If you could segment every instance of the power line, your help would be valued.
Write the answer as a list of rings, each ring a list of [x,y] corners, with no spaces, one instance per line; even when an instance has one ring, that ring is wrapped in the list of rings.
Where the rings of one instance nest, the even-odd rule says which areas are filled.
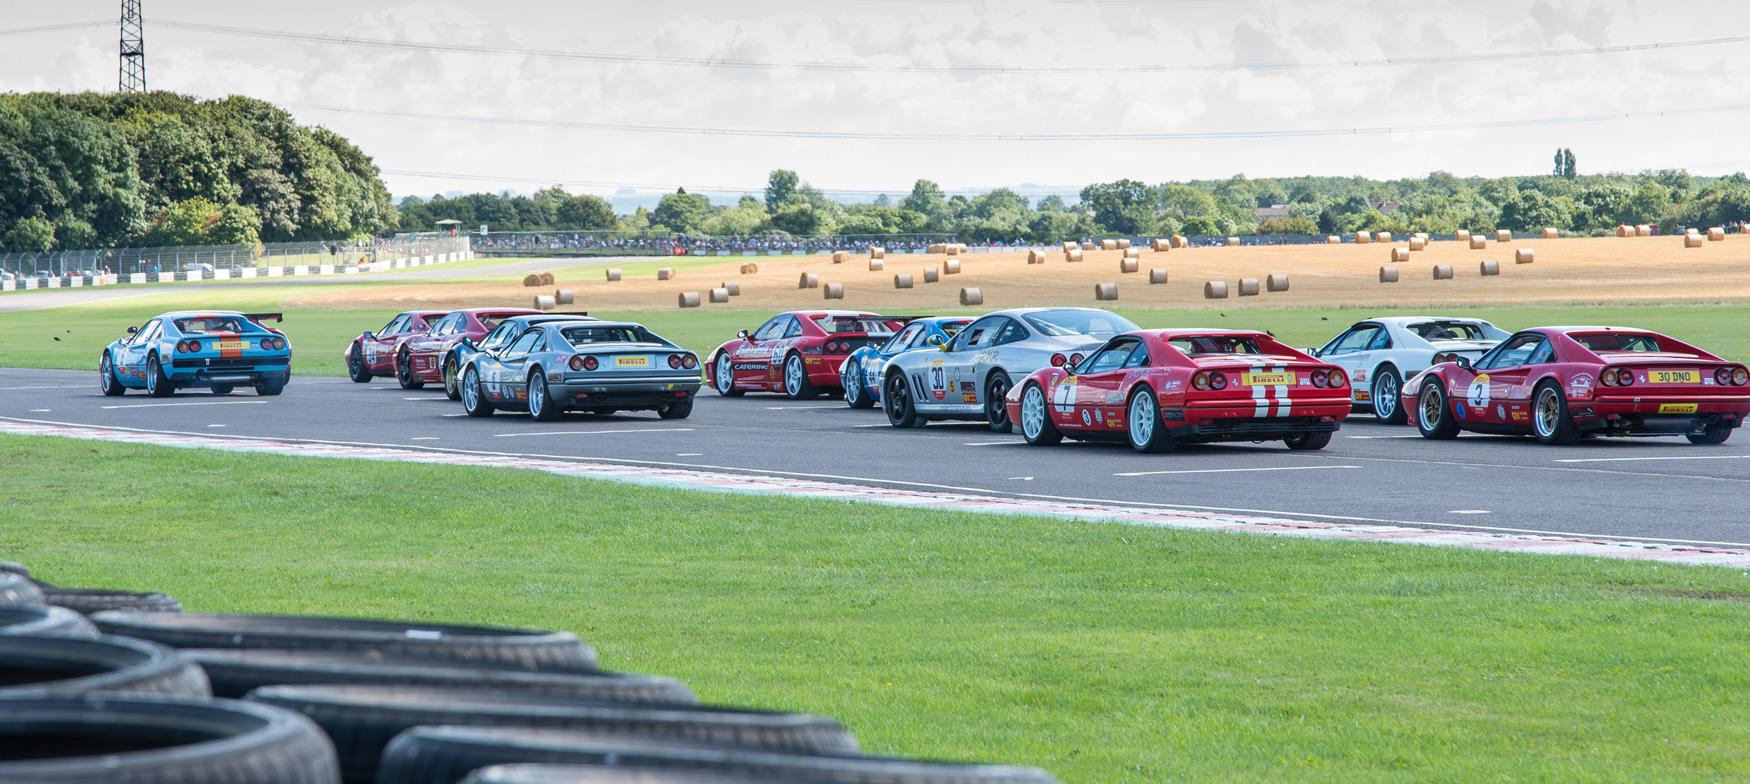
[[[108,26],[115,23],[109,20],[92,20],[90,21],[52,24],[16,28],[0,29],[0,36],[16,35]]]
[[[493,56],[511,56],[572,61],[710,68],[769,70],[787,69],[844,72],[880,72],[968,74],[1133,73],[1263,71],[1292,71],[1325,69],[1449,65],[1613,54],[1750,43],[1750,35],[1664,42],[1491,53],[1453,54],[1313,62],[1275,62],[1064,66],[969,64],[952,65],[888,64],[836,61],[777,61],[731,58],[706,58],[488,46],[333,35],[153,19],[154,25],[187,31],[331,45]]]
[[[1391,125],[1300,129],[1270,129],[1210,131],[1170,131],[1117,133],[982,133],[835,131],[702,127],[459,115],[293,103],[285,105],[292,109],[416,120],[650,134],[879,141],[1013,142],[1196,141],[1390,135],[1571,125],[1745,111],[1750,110],[1750,103],[1586,115],[1409,125]]]
[[[569,178],[535,177],[389,169],[382,169],[382,174],[391,176],[478,182],[513,183],[549,186],[556,184],[603,188],[628,189],[649,192],[671,192],[682,185],[671,183],[633,183]],[[871,196],[908,194],[911,190],[911,186],[889,189],[842,189],[814,188],[826,196]],[[749,186],[684,185],[690,193],[738,194],[762,192],[766,186],[762,184]],[[1020,195],[1037,196],[1075,194],[1077,189],[1024,188],[1010,188]],[[945,195],[976,195],[988,192],[990,188],[942,189]]]

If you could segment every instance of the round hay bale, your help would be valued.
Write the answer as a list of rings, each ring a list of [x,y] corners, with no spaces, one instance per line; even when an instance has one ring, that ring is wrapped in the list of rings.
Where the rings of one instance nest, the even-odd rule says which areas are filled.
[[[1503,243],[1512,241],[1513,235],[1511,231],[1507,229],[1497,229],[1495,233],[1496,241]]]
[[[1684,235],[1684,246],[1687,248],[1698,248],[1703,246],[1705,242],[1704,238],[1698,234],[1691,232]]]
[[[1142,249],[1133,247],[1123,249],[1124,258],[1139,258]]]
[[[1460,229],[1455,232],[1455,239],[1459,241],[1468,241],[1471,237],[1471,231]]]
[[[951,258],[945,260],[942,265],[943,274],[950,275],[959,274],[960,270],[960,260]]]
[[[939,282],[939,270],[932,266],[922,270],[923,279],[926,284]]]
[[[727,288],[722,287],[712,288],[709,292],[709,302],[714,303],[728,303],[730,296]]]
[[[831,262],[834,264],[840,264],[845,263],[848,259],[848,252],[844,251],[834,251],[831,255]]]
[[[1410,248],[1401,246],[1392,248],[1390,257],[1392,262],[1406,262],[1410,260]]]
[[[1156,238],[1151,241],[1151,247],[1154,252],[1167,252],[1171,247],[1171,240],[1166,238]]]
[[[1238,281],[1238,292],[1240,297],[1253,296],[1258,296],[1260,292],[1260,283],[1258,279],[1252,278],[1243,278]]]
[[[1029,250],[1027,258],[1028,265],[1039,264],[1044,264],[1047,260],[1044,252],[1040,250]]]
[[[1543,230],[1543,238],[1548,239],[1558,239],[1560,235],[1559,229],[1554,227],[1545,227]]]
[[[1453,278],[1453,267],[1447,263],[1433,266],[1432,274],[1433,280],[1449,280]]]
[[[1132,243],[1130,239],[1126,238],[1121,238],[1117,241],[1119,250],[1126,250],[1132,248]]]
[[[567,305],[573,304],[575,300],[573,289],[561,288],[555,291],[554,297],[556,304]]]
[[[1207,281],[1204,287],[1204,297],[1207,299],[1224,299],[1228,297],[1228,284],[1224,281]]]
[[[960,305],[964,306],[983,305],[983,296],[980,288],[972,287],[960,288],[959,295],[959,301]]]
[[[740,266],[740,274],[745,275],[758,274],[758,265],[755,263],[745,263]]]
[[[606,270],[605,275],[607,282],[617,282],[621,281],[623,277],[622,270],[618,268],[610,268]]]
[[[548,286],[555,285],[556,281],[553,274],[550,272],[541,272],[542,284]]]
[[[1469,248],[1472,250],[1482,250],[1487,248],[1487,240],[1484,236],[1478,235],[1472,235],[1469,239]]]
[[[1112,301],[1118,299],[1118,291],[1116,282],[1104,282],[1095,284],[1094,288],[1096,301]]]
[[[944,252],[945,244],[943,243],[929,243],[926,247],[926,254],[940,254]]]
[[[677,273],[673,268],[662,268],[658,270],[657,277],[658,281],[667,281],[675,278]]]
[[[1325,239],[1326,244],[1340,244],[1342,240],[1340,236],[1336,235],[1328,235]]]
[[[949,256],[956,256],[960,255],[964,252],[966,245],[955,243],[946,245],[944,249],[945,254]]]
[[[1616,233],[1618,237],[1632,237],[1636,236],[1635,228],[1625,224],[1617,226]]]
[[[1411,235],[1414,238],[1420,238],[1425,244],[1431,240],[1431,236],[1426,232],[1416,232]]]
[[[894,289],[908,289],[913,288],[913,277],[911,273],[897,273],[894,277]]]
[[[1139,271],[1139,259],[1126,257],[1120,260],[1120,274],[1135,273]]]
[[[701,299],[699,293],[695,291],[679,292],[678,299],[678,306],[681,308],[695,308],[700,306]]]
[[[1168,270],[1164,268],[1152,268],[1149,272],[1149,282],[1151,285],[1164,284],[1168,283]]]
[[[1376,242],[1384,244],[1394,242],[1394,237],[1391,231],[1381,231],[1376,233],[1374,238]]]
[[[1529,264],[1534,262],[1534,251],[1530,248],[1520,248],[1515,250],[1515,264]]]
[[[1394,283],[1399,281],[1399,272],[1396,267],[1388,266],[1383,266],[1379,268],[1378,278],[1380,283]]]
[[[1726,236],[1724,227],[1712,227],[1707,230],[1706,236],[1709,241],[1724,241]]]
[[[1496,276],[1500,274],[1499,263],[1493,260],[1484,260],[1479,263],[1479,271],[1481,276]]]
[[[1358,231],[1354,233],[1354,240],[1356,244],[1369,244],[1372,240],[1372,235],[1364,231]]]
[[[1118,245],[1117,240],[1113,239],[1102,239],[1100,242],[1100,249],[1106,251],[1118,250]]]
[[[1068,263],[1078,263],[1084,260],[1083,252],[1080,248],[1071,250],[1065,252],[1065,261]]]
[[[1648,224],[1640,224],[1635,227],[1636,236],[1641,237],[1649,237],[1653,236],[1653,227]]]
[[[1062,249],[1066,252],[1079,249],[1080,245],[1074,241],[1065,241],[1061,243]]]
[[[740,296],[741,292],[739,282],[727,281],[722,283],[720,287],[726,290],[730,297]]]
[[[824,299],[832,300],[844,298],[844,289],[842,283],[832,282],[824,284],[823,288]]]
[[[884,259],[875,259],[873,258],[868,261],[868,267],[869,271],[880,271],[884,269]]]
[[[804,272],[799,275],[798,289],[809,289],[819,287],[820,281],[817,274]]]
[[[551,310],[556,304],[553,296],[542,294],[534,296],[533,308],[543,311]]]
[[[1224,242],[1226,246],[1239,246],[1241,242],[1240,238],[1236,236],[1230,236],[1225,238]]]
[[[1098,250],[1100,246],[1098,243],[1091,241],[1086,241],[1081,244],[1081,249],[1085,251],[1091,251]]]
[[[1427,241],[1420,237],[1413,237],[1408,240],[1407,250],[1411,252],[1422,251],[1426,249]]]
[[[1284,292],[1289,290],[1290,284],[1289,275],[1285,273],[1270,273],[1266,279],[1266,289],[1270,292]]]
[[[871,259],[884,259],[886,254],[885,248],[878,246],[871,246],[869,250],[869,255]]]
[[[1188,239],[1183,235],[1176,235],[1176,234],[1171,237],[1171,244],[1173,248],[1183,249],[1188,247]]]
[[[523,278],[523,285],[526,287],[538,287],[544,285],[540,275],[531,273],[527,275]]]

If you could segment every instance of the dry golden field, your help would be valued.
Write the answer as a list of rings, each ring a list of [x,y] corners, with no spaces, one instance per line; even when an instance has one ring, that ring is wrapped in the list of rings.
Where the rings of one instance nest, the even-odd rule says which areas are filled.
[[[827,255],[724,260],[719,264],[682,269],[672,280],[660,281],[649,261],[628,262],[624,280],[608,283],[603,271],[619,262],[587,264],[557,271],[557,285],[575,291],[577,309],[624,311],[675,310],[680,292],[698,292],[705,309],[777,310],[827,306],[922,313],[958,307],[961,287],[981,288],[986,309],[1035,305],[1093,305],[1096,283],[1117,283],[1119,308],[1359,307],[1723,303],[1750,302],[1750,236],[1734,235],[1687,249],[1682,237],[1531,239],[1473,249],[1450,239],[1431,242],[1404,262],[1391,263],[1392,248],[1407,248],[1409,243],[1192,248],[1158,252],[1141,249],[1137,273],[1120,273],[1121,251],[1085,251],[1082,263],[1067,263],[1061,250],[1047,251],[1044,265],[1027,265],[1026,252],[960,255],[960,273],[924,283],[924,268],[943,269],[944,255],[887,255],[883,271],[869,271],[867,256],[853,253],[846,263],[833,264]],[[316,307],[529,306],[535,294],[553,294],[553,287],[531,288],[508,282],[370,286],[320,294],[291,304]],[[1265,279],[1269,274],[1288,275],[1290,290],[1238,297],[1240,278]],[[798,289],[801,274],[814,272],[822,283],[841,283],[845,298],[828,302],[819,288]],[[709,304],[708,290],[726,281],[740,283],[740,294],[725,304]],[[1204,299],[1204,283],[1226,280],[1230,296],[1224,300]],[[1378,283],[1380,267],[1397,267],[1399,282]],[[912,273],[913,289],[895,289],[896,273]],[[1433,280],[1435,265],[1452,265],[1452,280]],[[1150,286],[1149,271],[1167,269],[1168,283]],[[1497,261],[1499,276],[1480,276],[1479,263]],[[1516,250],[1532,250],[1533,263],[1515,263]],[[758,263],[758,274],[738,274],[741,263]]]

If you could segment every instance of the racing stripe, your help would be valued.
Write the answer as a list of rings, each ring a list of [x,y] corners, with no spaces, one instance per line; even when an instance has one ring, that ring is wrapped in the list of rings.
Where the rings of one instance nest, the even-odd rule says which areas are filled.
[[[1277,396],[1278,406],[1276,416],[1282,417],[1286,417],[1290,415],[1292,408],[1292,402],[1290,396],[1290,388],[1286,385],[1276,385],[1275,390]],[[1273,369],[1282,372],[1286,372],[1286,365],[1280,365]]]
[[[1250,385],[1254,406],[1254,417],[1268,417],[1270,405],[1267,395],[1267,388],[1260,385]],[[1247,363],[1255,371],[1265,366],[1261,361],[1248,358]]]

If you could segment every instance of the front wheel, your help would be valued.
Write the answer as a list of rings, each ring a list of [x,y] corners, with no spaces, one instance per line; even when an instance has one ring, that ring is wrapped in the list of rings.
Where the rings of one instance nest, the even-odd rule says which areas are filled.
[[[684,419],[690,416],[693,406],[692,397],[673,401],[658,409],[659,419]]]
[[[1572,445],[1579,441],[1578,427],[1570,416],[1565,395],[1556,384],[1546,382],[1537,388],[1534,398],[1533,425],[1535,435],[1541,443],[1553,445]]]
[[[884,385],[883,406],[891,425],[897,428],[909,428],[922,427],[926,421],[918,415],[911,397],[909,387],[903,375],[897,372],[888,376]]]
[[[1291,450],[1304,451],[1312,451],[1324,449],[1330,443],[1333,434],[1329,432],[1315,432],[1311,433],[1296,433],[1288,435],[1284,438],[1285,445]]]
[[[356,342],[349,353],[347,365],[349,378],[356,383],[369,383],[373,377],[371,372],[365,364],[360,346]]]
[[[865,390],[860,371],[855,360],[847,360],[845,366],[841,372],[841,381],[844,391],[844,399],[849,407],[856,409],[867,409],[873,407],[874,401],[871,396]]]
[[[1376,371],[1372,385],[1373,409],[1376,417],[1382,424],[1401,425],[1407,421],[1407,415],[1403,408],[1400,398],[1402,380],[1395,368],[1387,366]]]
[[[461,399],[455,358],[446,359],[443,369],[444,386],[446,397],[453,401]]]
[[[210,389],[212,394],[218,396],[223,396],[228,395],[234,390],[234,386],[229,384],[214,384]]]
[[[1008,416],[1005,398],[1011,386],[1010,378],[1004,373],[1000,371],[994,373],[987,383],[985,401],[985,413],[989,429],[995,432],[1004,433],[1012,432],[1013,426]]]
[[[532,418],[538,421],[554,421],[560,418],[563,410],[552,401],[544,372],[538,369],[528,377],[526,393],[529,411]]]
[[[1717,445],[1725,443],[1729,438],[1733,430],[1726,422],[1715,422],[1706,426],[1702,432],[1687,434],[1686,438],[1693,444],[1700,445]]]
[[[716,369],[713,380],[715,389],[719,395],[727,397],[738,397],[745,393],[741,390],[737,389],[734,384],[733,371],[733,362],[727,352],[719,355],[715,365]]]
[[[1418,429],[1423,438],[1442,440],[1452,439],[1458,435],[1460,428],[1449,409],[1447,398],[1440,379],[1432,379],[1424,384],[1418,396]]]
[[[124,395],[126,391],[115,371],[111,357],[107,352],[100,358],[100,387],[103,394],[111,397]]]
[[[1133,450],[1143,453],[1159,453],[1173,450],[1177,443],[1167,432],[1161,421],[1159,404],[1150,388],[1143,386],[1133,393],[1127,408],[1126,432],[1128,441]]]
[[[1028,444],[1037,446],[1054,445],[1062,441],[1063,435],[1051,419],[1046,397],[1041,386],[1035,382],[1027,385],[1022,394],[1020,410],[1020,427],[1022,435]]]
[[[785,391],[788,398],[794,400],[811,399],[817,395],[817,391],[808,377],[803,360],[800,355],[793,354],[785,361],[784,370],[784,379]]]
[[[483,417],[490,416],[494,411],[494,406],[487,400],[476,369],[471,367],[464,372],[460,382],[464,412],[471,417]]]
[[[397,354],[395,370],[397,380],[401,388],[408,390],[416,390],[424,387],[424,382],[416,378],[413,373],[410,355],[405,349]]]
[[[148,358],[147,369],[147,393],[153,397],[169,397],[175,392],[172,382],[165,374],[157,355],[153,354]]]

